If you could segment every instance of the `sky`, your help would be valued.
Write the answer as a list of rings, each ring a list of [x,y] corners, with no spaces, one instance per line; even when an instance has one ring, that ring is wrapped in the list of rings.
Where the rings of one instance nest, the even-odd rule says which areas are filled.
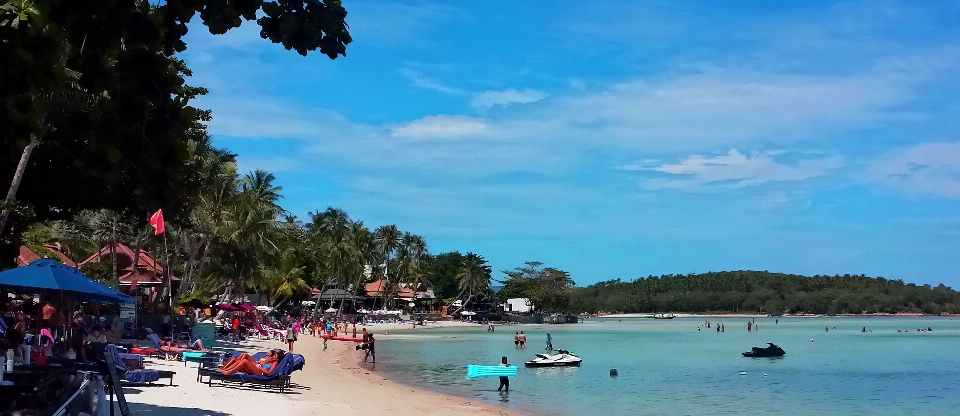
[[[495,276],[533,260],[567,271],[580,286],[606,280],[730,270],[763,270],[802,274],[861,274],[960,288],[960,55],[960,2],[662,1],[448,2],[343,0],[353,40],[345,56],[332,61],[319,53],[304,57],[262,39],[254,21],[215,37],[194,21],[182,57],[195,72],[189,83],[210,89],[192,104],[214,111],[208,126],[216,145],[236,152],[242,173],[260,168],[274,173],[283,189],[282,206],[302,219],[330,207],[340,208],[372,229],[388,223],[425,238],[432,254],[449,251],[476,252],[489,261]]]

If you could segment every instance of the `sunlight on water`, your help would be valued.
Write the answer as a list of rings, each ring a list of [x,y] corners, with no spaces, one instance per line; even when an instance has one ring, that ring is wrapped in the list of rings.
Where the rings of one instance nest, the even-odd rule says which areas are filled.
[[[669,320],[633,319],[596,319],[577,325],[499,327],[495,333],[487,333],[484,327],[430,330],[421,337],[402,334],[379,337],[377,371],[398,381],[513,408],[551,414],[655,415],[750,414],[804,415],[809,414],[866,415],[940,414],[960,407],[960,318],[784,318],[776,325],[773,318],[756,319],[760,332],[746,332],[747,318],[711,319],[725,325],[725,333],[716,333],[714,328],[697,330],[703,318],[680,318]],[[570,350],[585,360],[580,368],[521,368],[507,396],[496,393],[497,379],[464,380],[467,364],[497,364],[503,355],[519,367],[543,350],[547,331],[553,335],[554,347]],[[768,342],[779,344],[788,354],[778,359],[743,358],[740,353]],[[521,330],[528,335],[528,348],[521,350],[513,346],[513,332]],[[934,328],[933,332],[917,333],[917,328]],[[616,378],[608,374],[613,367],[620,372]],[[863,326],[872,332],[862,333]]]

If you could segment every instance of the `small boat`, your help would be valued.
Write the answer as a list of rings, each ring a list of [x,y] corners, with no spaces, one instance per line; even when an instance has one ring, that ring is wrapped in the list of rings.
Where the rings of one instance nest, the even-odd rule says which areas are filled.
[[[654,315],[653,318],[654,319],[674,319],[675,317],[675,315],[667,315],[662,314],[658,315]]]
[[[780,347],[772,343],[768,343],[768,346],[764,348],[757,347],[753,347],[751,351],[742,353],[743,357],[780,357],[785,355],[785,351]]]
[[[565,350],[558,350],[556,355],[540,354],[536,354],[536,358],[524,363],[526,367],[549,367],[572,366],[580,366],[582,359],[570,352]]]

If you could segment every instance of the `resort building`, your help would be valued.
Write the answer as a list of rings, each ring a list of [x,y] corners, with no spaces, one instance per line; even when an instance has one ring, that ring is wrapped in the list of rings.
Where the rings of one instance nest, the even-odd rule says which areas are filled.
[[[501,305],[505,312],[527,313],[532,310],[529,299],[525,298],[509,298],[507,302]]]
[[[142,249],[138,255],[126,245],[119,243],[114,246],[115,250],[111,251],[111,243],[105,246],[85,260],[80,263],[81,268],[86,264],[104,261],[109,262],[114,254],[116,258],[117,273],[119,277],[120,290],[126,292],[146,303],[152,303],[158,301],[163,294],[164,276],[164,268]],[[175,276],[170,276],[172,289],[175,290],[181,280]]]
[[[27,246],[20,246],[18,255],[15,260],[18,267],[25,266],[38,259],[45,258],[57,260],[66,266],[77,267],[76,262],[68,257],[61,249],[59,245],[53,244],[45,244],[37,249],[44,252],[39,253],[33,249]]]

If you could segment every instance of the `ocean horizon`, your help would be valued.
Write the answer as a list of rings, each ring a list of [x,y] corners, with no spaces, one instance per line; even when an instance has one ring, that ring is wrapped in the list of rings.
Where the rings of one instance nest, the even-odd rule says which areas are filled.
[[[960,374],[960,317],[806,317],[730,318],[679,317],[668,321],[643,318],[592,318],[578,325],[500,325],[493,334],[483,327],[399,331],[378,338],[378,362],[374,370],[393,381],[532,413],[567,415],[597,414],[614,415],[780,414],[893,415],[930,414],[960,407],[960,387],[955,382]],[[497,364],[503,355],[520,368],[508,394],[497,393],[498,379],[465,380],[467,364]],[[569,350],[584,359],[581,367],[547,368],[524,368],[523,363],[544,351],[546,334],[552,334],[554,347]],[[780,358],[745,358],[741,353],[770,342],[780,345],[788,354]],[[529,339],[527,349],[515,348],[512,335],[523,330]],[[760,330],[747,332],[747,322],[756,322]],[[718,324],[725,326],[723,333],[715,332]],[[618,369],[618,376],[610,376],[610,369]],[[712,328],[703,327],[706,320],[712,321]]]

